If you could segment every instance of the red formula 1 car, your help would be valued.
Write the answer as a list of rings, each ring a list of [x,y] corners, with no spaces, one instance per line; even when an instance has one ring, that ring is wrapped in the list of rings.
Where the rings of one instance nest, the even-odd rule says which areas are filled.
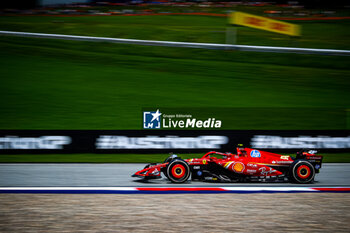
[[[198,180],[202,181],[207,180],[214,181],[229,182],[266,181],[264,182],[284,181],[288,181],[296,183],[308,183],[313,182],[315,175],[321,167],[323,157],[319,155],[315,155],[316,151],[312,151],[306,152],[302,151],[297,153],[295,158],[287,155],[282,155],[263,151],[249,148],[237,147],[237,154],[227,153],[222,153],[213,151],[207,153],[201,158],[186,159],[184,160],[174,155],[169,156],[162,164],[148,164],[144,169],[137,172],[131,176],[149,179],[161,178],[161,172],[173,183],[182,183],[186,181],[191,177],[191,180]]]

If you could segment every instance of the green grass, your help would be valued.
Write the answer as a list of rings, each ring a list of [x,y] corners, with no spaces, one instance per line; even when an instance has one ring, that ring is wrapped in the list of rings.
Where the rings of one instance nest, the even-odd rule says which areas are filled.
[[[141,129],[141,111],[143,107],[162,108],[203,108],[207,110],[214,108],[231,108],[224,117],[229,123],[225,129],[345,129],[343,118],[333,120],[326,124],[322,121],[313,120],[305,124],[293,121],[295,112],[291,112],[292,121],[279,120],[278,115],[268,122],[260,121],[268,118],[252,114],[243,116],[236,113],[234,108],[267,108],[348,108],[349,104],[350,73],[349,69],[350,59],[346,57],[336,57],[304,55],[250,53],[193,49],[185,49],[92,43],[23,38],[0,37],[0,129]]]
[[[150,163],[158,163],[162,162],[166,159],[168,155],[164,154],[38,154],[34,155],[28,154],[23,155],[19,154],[20,155],[0,155],[0,163],[25,163],[29,162],[42,163],[79,163],[83,162],[88,163]],[[350,163],[350,153],[328,153],[323,155],[323,163],[337,163],[341,162],[346,163]],[[202,154],[178,154],[178,156],[184,159],[195,158],[203,157],[204,153]]]
[[[223,128],[228,129],[345,129],[349,106],[350,70],[350,57],[342,57],[207,50],[201,49],[154,47],[100,43],[27,38],[7,37],[1,36],[0,41],[0,129],[141,129],[141,112],[143,108],[194,109],[202,108],[203,115],[216,111],[212,117],[219,117],[223,119]],[[0,30],[9,30],[147,39],[224,43],[226,18],[193,16],[89,17],[76,17],[0,16]],[[299,22],[304,28],[303,36],[297,42],[285,36],[247,28],[239,28],[238,42],[244,44],[273,45],[349,49],[349,20],[323,22]],[[253,108],[259,108],[259,114],[251,114]],[[260,109],[275,109],[272,114]],[[319,109],[310,115],[305,111]],[[320,108],[324,108],[324,114],[317,114]]]

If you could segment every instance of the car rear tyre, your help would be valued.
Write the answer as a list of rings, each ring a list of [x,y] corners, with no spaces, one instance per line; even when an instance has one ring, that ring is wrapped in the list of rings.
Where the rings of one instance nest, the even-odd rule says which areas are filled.
[[[167,165],[166,170],[166,175],[169,180],[174,183],[182,183],[188,180],[188,179],[190,175],[190,168],[187,162],[181,159],[177,159],[172,161]]]
[[[310,162],[303,160],[296,160],[295,162],[291,164],[289,175],[289,178],[292,182],[297,183],[303,183],[301,184],[309,183],[313,181],[315,176],[315,170],[313,166]]]

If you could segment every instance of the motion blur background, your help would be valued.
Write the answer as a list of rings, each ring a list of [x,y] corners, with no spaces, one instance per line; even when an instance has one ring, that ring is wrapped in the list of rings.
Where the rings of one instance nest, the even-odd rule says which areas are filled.
[[[350,93],[350,57],[321,55],[164,47],[9,36],[0,34],[0,188],[19,186],[53,187],[84,186],[94,189],[103,186],[141,187],[146,185],[177,188],[163,178],[157,183],[141,183],[130,177],[143,164],[112,164],[116,162],[130,163],[162,162],[172,150],[183,158],[193,158],[208,150],[233,151],[237,143],[268,151],[273,150],[284,154],[304,148],[321,149],[319,153],[324,156],[323,166],[314,183],[304,185],[310,187],[349,187],[350,137],[349,97]],[[350,196],[346,193],[311,193],[193,194],[160,195],[142,194],[95,194],[40,194],[34,187],[33,194],[0,194],[0,232],[7,232],[115,232],[232,232],[275,232],[280,229],[293,232],[349,232]],[[141,0],[124,1],[54,0],[1,0],[0,5],[0,31],[28,32],[132,39],[223,44],[234,42],[227,16],[233,10],[280,20],[299,25],[302,29],[301,36],[295,37],[236,25],[236,44],[245,45],[350,50],[350,1],[305,0],[295,1],[201,1]],[[205,118],[214,117],[223,121],[222,130],[143,130],[142,125],[142,112],[158,110],[164,113],[187,113]],[[184,186],[201,186],[276,187],[289,188],[296,184],[284,183],[225,184],[192,182]]]
[[[145,107],[177,109],[196,109],[201,114],[217,112],[219,118],[224,118],[223,130],[340,130],[346,147],[350,148],[348,136],[349,122],[349,56],[334,56],[299,54],[246,52],[227,50],[215,50],[188,48],[177,48],[33,38],[0,36],[0,128],[3,136],[18,134],[3,130],[142,130],[142,111]],[[246,27],[237,27],[236,44],[243,45],[272,46],[350,50],[350,10],[348,1],[212,1],[123,1],[16,0],[0,2],[0,30],[134,39],[225,44],[227,40],[228,12],[239,11],[286,21],[302,27],[301,37],[293,37]],[[80,154],[56,156],[38,155],[5,155],[0,156],[0,161],[8,162],[31,161],[75,161],[124,162],[121,155],[103,157],[92,154]],[[350,161],[348,153],[343,153],[330,156],[328,161]],[[128,155],[134,162],[148,160],[142,155]]]

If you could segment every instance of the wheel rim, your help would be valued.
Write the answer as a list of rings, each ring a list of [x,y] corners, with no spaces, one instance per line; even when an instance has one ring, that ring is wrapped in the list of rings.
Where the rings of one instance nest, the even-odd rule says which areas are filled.
[[[298,177],[303,178],[301,179],[305,179],[307,178],[311,175],[311,171],[309,167],[305,165],[302,165],[298,167],[297,172]]]
[[[186,173],[185,170],[186,170],[184,166],[181,164],[176,164],[176,165],[172,167],[171,171],[171,175],[172,174],[174,178],[179,179],[183,178],[184,177]]]

